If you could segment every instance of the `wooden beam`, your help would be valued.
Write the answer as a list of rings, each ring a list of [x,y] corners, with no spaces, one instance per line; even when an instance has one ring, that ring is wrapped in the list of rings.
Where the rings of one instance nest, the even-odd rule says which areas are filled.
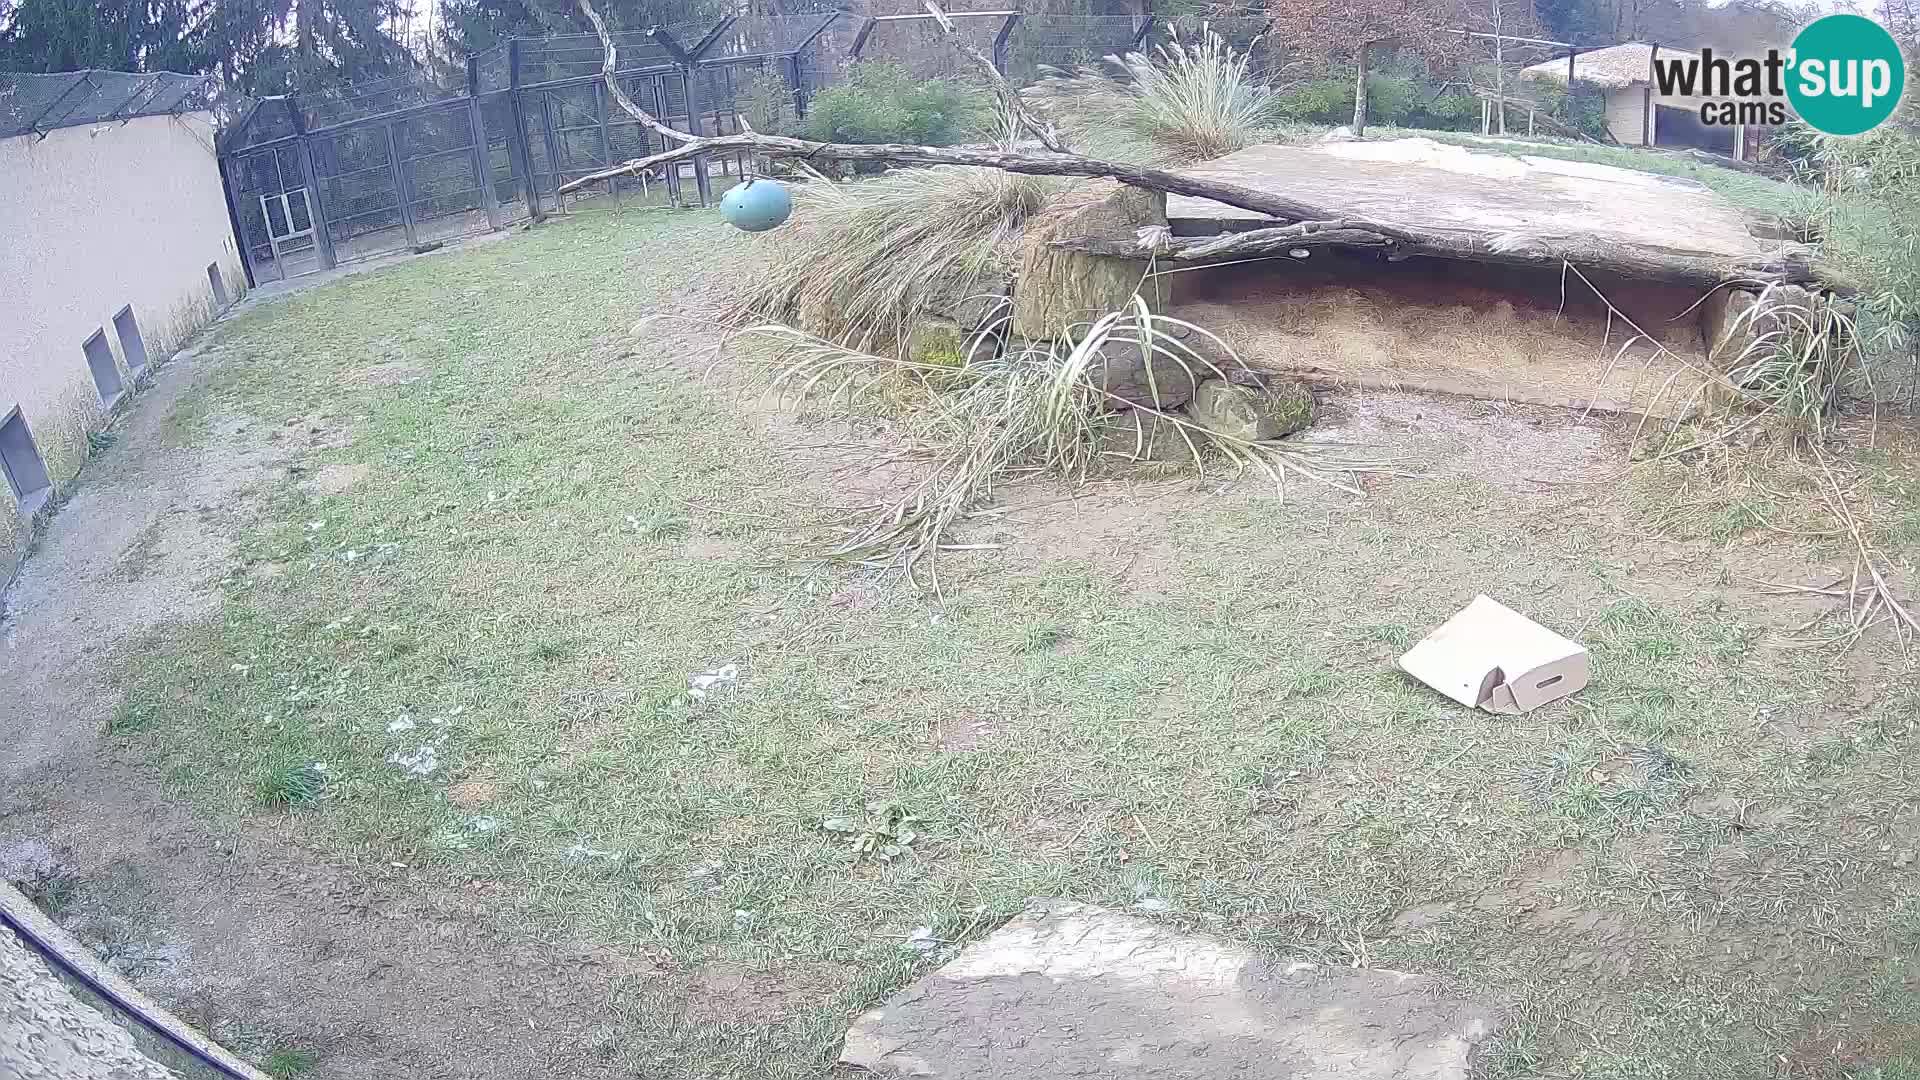
[[[1479,32],[1460,29],[1448,29],[1443,32],[1475,38],[1495,39],[1518,43],[1559,48],[1577,48],[1572,43],[1492,33]]]

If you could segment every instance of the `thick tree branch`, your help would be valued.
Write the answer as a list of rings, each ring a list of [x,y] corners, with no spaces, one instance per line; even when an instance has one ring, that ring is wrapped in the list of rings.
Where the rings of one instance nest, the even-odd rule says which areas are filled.
[[[577,0],[577,6],[592,25],[603,46],[602,77],[610,93],[621,108],[641,123],[666,139],[684,143],[697,142],[697,136],[671,128],[638,106],[619,84],[616,77],[617,63],[617,49],[601,16],[589,0]]]
[[[935,0],[925,0],[924,6],[939,25],[953,47],[977,66],[988,81],[1002,106],[1018,126],[1027,130],[1048,150],[1057,153],[1071,153],[1070,149],[1051,123],[1043,123],[1029,109],[988,57],[960,36],[953,21]]]
[[[985,167],[1032,175],[1109,177],[1133,186],[1208,199],[1290,221],[1317,221],[1338,217],[1297,199],[1229,183],[1147,167],[1064,154],[922,146],[906,144],[832,144],[780,136],[746,133],[698,139],[667,151],[584,176],[561,186],[562,194],[604,180],[641,171],[698,153],[753,150],[777,157]],[[1340,219],[1351,228],[1364,229],[1390,239],[1414,240],[1417,234],[1398,226],[1351,216]]]
[[[1163,237],[1146,241],[1090,238],[1053,240],[1052,247],[1104,255],[1195,262],[1290,254],[1297,250],[1332,246],[1389,248],[1396,255],[1415,255],[1509,265],[1556,267],[1564,261],[1583,268],[1706,287],[1732,282],[1813,284],[1848,296],[1855,291],[1853,284],[1814,264],[1804,253],[1787,252],[1748,260],[1659,251],[1583,236],[1532,236],[1517,242],[1493,243],[1483,234],[1422,229],[1416,235],[1387,239],[1368,224],[1334,218],[1205,237]]]

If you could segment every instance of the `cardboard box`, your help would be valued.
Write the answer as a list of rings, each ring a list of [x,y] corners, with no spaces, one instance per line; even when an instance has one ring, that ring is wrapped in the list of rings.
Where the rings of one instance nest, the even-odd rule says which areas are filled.
[[[1397,661],[1402,670],[1461,704],[1500,714],[1519,714],[1580,690],[1589,683],[1589,657],[1585,647],[1559,635],[1482,594],[1467,607],[1424,638]]]

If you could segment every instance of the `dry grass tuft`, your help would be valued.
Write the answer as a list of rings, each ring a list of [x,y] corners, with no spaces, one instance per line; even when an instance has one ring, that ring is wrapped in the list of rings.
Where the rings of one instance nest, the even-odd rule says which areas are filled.
[[[873,179],[841,183],[817,175],[797,187],[794,219],[772,239],[779,252],[733,314],[742,322],[774,322],[801,326],[820,337],[865,353],[899,353],[916,325],[945,305],[996,290],[1012,272],[1015,246],[1025,221],[1042,207],[1059,185],[1049,178],[1018,175],[990,169],[945,166],[894,171]]]
[[[1700,371],[1709,381],[1691,394],[1680,413],[1687,418],[1647,437],[1641,468],[1677,462],[1690,467],[1681,487],[1692,495],[1664,500],[1654,516],[1669,523],[1712,507],[1709,535],[1723,541],[1753,529],[1793,538],[1842,542],[1852,557],[1851,575],[1816,586],[1762,582],[1779,592],[1842,598],[1843,626],[1828,631],[1829,614],[1817,615],[1788,635],[1792,644],[1852,648],[1868,630],[1887,623],[1905,656],[1920,637],[1920,619],[1889,579],[1891,564],[1864,520],[1872,500],[1860,476],[1844,482],[1830,451],[1842,399],[1851,393],[1870,403],[1875,399],[1867,345],[1850,307],[1830,297],[1770,284],[1722,332],[1748,341],[1723,372],[1705,368],[1665,348],[1615,307],[1611,310],[1636,333],[1615,355],[1615,363],[1636,342],[1652,342],[1657,356]],[[1570,273],[1592,288],[1585,276],[1569,266]]]
[[[829,401],[847,403],[876,398],[898,403],[902,380],[919,388],[924,406],[907,419],[914,439],[929,449],[934,468],[892,500],[859,513],[830,557],[868,567],[901,570],[911,576],[924,564],[935,589],[931,557],[942,551],[969,549],[950,538],[955,527],[984,508],[999,483],[1018,475],[1045,474],[1073,482],[1084,481],[1099,463],[1098,428],[1116,403],[1173,426],[1199,470],[1210,457],[1237,472],[1254,469],[1273,481],[1283,498],[1290,474],[1357,494],[1363,493],[1340,474],[1386,471],[1385,464],[1340,455],[1333,450],[1270,442],[1249,442],[1207,430],[1179,415],[1135,406],[1103,389],[1089,374],[1101,359],[1136,350],[1179,365],[1198,380],[1250,371],[1228,345],[1201,326],[1153,313],[1137,294],[1131,305],[1086,325],[1069,343],[1035,343],[998,355],[982,344],[999,334],[1001,323],[982,329],[959,367],[862,352],[780,325],[759,325],[744,332],[774,341],[782,364],[774,387],[802,398],[824,395]],[[1209,343],[1214,354],[1228,357],[1228,369],[1213,363],[1177,334]]]
[[[1270,88],[1258,83],[1248,68],[1251,50],[1237,51],[1220,35],[1203,25],[1199,40],[1185,43],[1178,38],[1150,52],[1107,57],[1119,78],[1091,68],[1041,81],[1027,93],[1071,130],[1077,143],[1103,146],[1116,131],[1130,134],[1150,148],[1147,157],[1164,164],[1187,164],[1214,159],[1271,138],[1276,103]]]

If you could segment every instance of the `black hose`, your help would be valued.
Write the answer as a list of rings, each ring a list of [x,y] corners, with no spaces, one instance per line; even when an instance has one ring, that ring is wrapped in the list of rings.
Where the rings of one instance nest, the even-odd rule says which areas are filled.
[[[112,989],[96,980],[90,973],[66,958],[61,951],[15,918],[13,914],[0,907],[0,922],[17,934],[34,952],[126,1015],[131,1017],[164,1041],[227,1080],[257,1080],[207,1053],[194,1043],[177,1035],[167,1027],[146,1016],[140,1009]]]

